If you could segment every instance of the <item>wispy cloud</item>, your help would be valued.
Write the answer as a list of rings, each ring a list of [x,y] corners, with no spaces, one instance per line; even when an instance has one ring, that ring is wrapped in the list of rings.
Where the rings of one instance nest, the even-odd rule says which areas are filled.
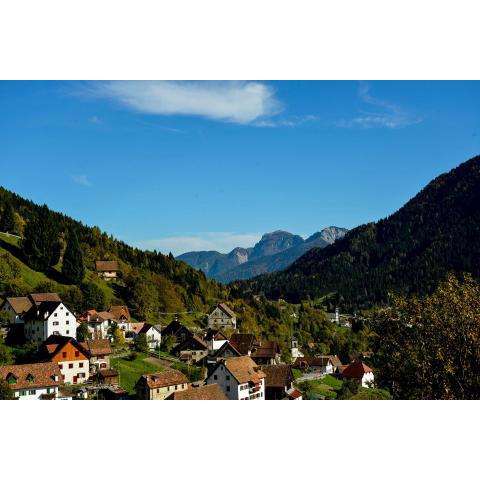
[[[306,115],[302,116],[292,116],[280,118],[266,119],[255,122],[255,125],[261,127],[269,127],[273,128],[280,127],[288,127],[293,128],[298,127],[310,122],[314,122],[319,120],[319,117],[312,115]]]
[[[408,112],[402,107],[398,105],[375,97],[370,94],[370,86],[367,82],[362,82],[359,87],[358,94],[359,98],[363,103],[372,107],[372,111],[362,111],[359,116],[348,119],[343,119],[337,122],[337,126],[345,128],[352,128],[356,127],[365,128],[373,128],[377,127],[394,129],[406,127],[421,122],[423,119]]]
[[[87,176],[83,174],[79,175],[72,175],[71,177],[73,181],[79,185],[86,187],[91,187],[92,185]]]
[[[242,124],[252,124],[272,117],[280,113],[283,108],[281,102],[277,99],[273,88],[265,83],[255,82],[232,82],[220,81],[210,82],[148,81],[112,81],[88,83],[79,93],[99,98],[109,99],[131,110],[145,114],[156,115],[189,115],[198,116],[218,121]]]
[[[172,252],[175,256],[189,251],[210,250],[214,250],[223,253],[227,253],[236,247],[242,247],[247,248],[252,246],[259,241],[262,235],[255,233],[215,232],[201,232],[195,235],[177,236],[167,237],[159,239],[144,240],[136,242],[137,247],[153,250],[155,249],[161,252],[165,253]]]
[[[93,124],[102,124],[103,122],[98,116],[94,115],[89,118],[88,121]]]

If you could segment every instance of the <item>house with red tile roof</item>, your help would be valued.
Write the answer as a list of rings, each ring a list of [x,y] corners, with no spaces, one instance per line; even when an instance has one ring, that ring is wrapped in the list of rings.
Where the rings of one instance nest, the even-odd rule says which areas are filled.
[[[116,279],[119,271],[119,265],[117,261],[113,260],[96,260],[95,263],[95,268],[97,275],[107,281]]]
[[[226,396],[231,400],[265,400],[265,373],[261,371],[260,367],[248,356],[240,356],[226,359],[218,363],[212,370],[206,381],[207,384],[218,384],[222,389]]]
[[[71,337],[52,335],[40,345],[39,352],[43,359],[52,363],[56,363],[59,367],[63,381],[67,384],[77,384],[86,382],[89,378],[90,374],[90,366],[88,353],[81,344]]]
[[[360,361],[350,363],[343,371],[341,376],[345,379],[355,379],[361,382],[362,387],[371,387],[374,383],[374,374],[372,369],[364,363]]]
[[[188,380],[186,376],[178,370],[169,369],[158,373],[148,374],[142,375],[135,385],[136,394],[138,399],[145,400],[164,400],[171,394],[178,391],[182,391],[188,389]]]
[[[63,383],[58,363],[46,362],[44,363],[0,366],[0,381],[5,381],[9,386],[13,393],[15,399],[24,400],[55,399],[58,398],[59,388]]]

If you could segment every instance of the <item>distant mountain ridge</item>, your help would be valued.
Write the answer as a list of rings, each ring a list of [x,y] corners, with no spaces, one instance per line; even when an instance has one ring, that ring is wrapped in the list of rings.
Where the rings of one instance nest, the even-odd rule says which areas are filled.
[[[259,242],[251,248],[244,248],[238,247],[226,254],[215,251],[208,251],[188,252],[175,257],[191,266],[201,270],[209,277],[223,283],[227,283],[231,281],[251,278],[259,274],[279,271],[287,267],[303,254],[312,248],[323,248],[346,234],[348,229],[332,226],[323,229],[305,240],[301,236],[280,230],[264,234]]]
[[[450,271],[461,276],[464,272],[472,274],[474,278],[480,279],[480,156],[477,156],[434,179],[400,209],[391,215],[375,223],[366,224],[349,231],[345,237],[324,249],[311,249],[283,271],[257,277],[234,285],[238,292],[263,293],[270,299],[282,298],[295,303],[307,298],[318,298],[330,293],[336,293],[337,301],[348,309],[366,308],[387,302],[389,292],[404,295],[424,295],[432,292]]]

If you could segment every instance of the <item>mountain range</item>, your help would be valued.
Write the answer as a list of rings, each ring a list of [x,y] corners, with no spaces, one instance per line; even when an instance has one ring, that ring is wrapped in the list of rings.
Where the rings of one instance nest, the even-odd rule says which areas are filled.
[[[341,239],[323,249],[315,248],[308,251],[284,271],[264,275],[232,285],[242,293],[263,293],[269,298],[284,298],[289,301],[296,302],[307,297],[316,298],[335,292],[338,302],[350,310],[386,303],[390,292],[404,296],[429,294],[450,271],[459,275],[468,272],[476,278],[480,278],[480,155],[433,180],[393,215],[374,223],[365,224],[351,230]]]
[[[260,274],[279,271],[286,268],[298,258],[312,248],[323,248],[333,243],[345,235],[348,229],[332,226],[323,229],[304,240],[301,236],[280,230],[264,234],[259,242],[250,248],[244,248],[238,247],[226,254],[215,251],[208,251],[188,252],[176,257],[194,268],[202,270],[208,277],[223,283],[228,283],[235,280],[248,279]]]

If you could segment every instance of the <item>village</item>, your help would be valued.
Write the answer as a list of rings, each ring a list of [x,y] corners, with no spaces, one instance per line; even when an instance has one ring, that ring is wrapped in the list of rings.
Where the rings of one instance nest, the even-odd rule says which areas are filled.
[[[30,362],[0,366],[0,381],[7,383],[13,398],[21,400],[126,399],[159,400],[303,400],[304,394],[299,384],[328,377],[333,381],[352,380],[365,388],[374,386],[374,372],[366,363],[367,353],[344,366],[336,354],[304,356],[296,339],[292,337],[288,363],[283,360],[277,341],[258,338],[253,334],[241,330],[235,312],[225,303],[214,305],[205,315],[205,328],[187,326],[175,317],[165,325],[134,321],[127,305],[113,305],[104,311],[88,310],[79,314],[70,311],[57,293],[47,292],[5,298],[0,309],[7,321],[2,330],[3,337],[17,338],[35,348]],[[107,282],[115,278],[116,262],[97,262],[97,271]],[[342,323],[338,312],[329,316],[332,322]]]

